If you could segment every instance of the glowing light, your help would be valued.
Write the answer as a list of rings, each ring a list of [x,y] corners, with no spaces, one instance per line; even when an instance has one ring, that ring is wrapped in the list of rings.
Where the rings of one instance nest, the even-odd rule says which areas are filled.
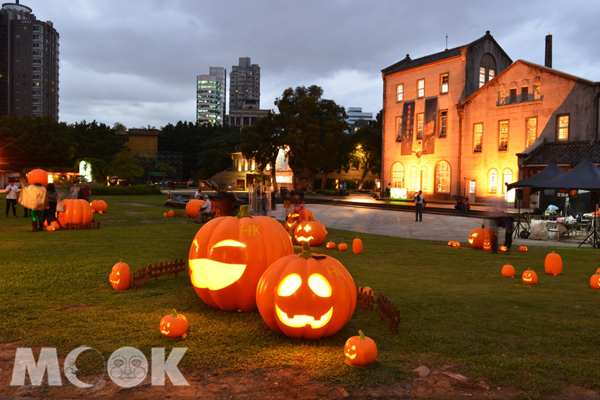
[[[222,241],[218,243],[212,247],[213,249],[221,247],[241,247],[245,249],[246,245],[240,242],[233,240],[228,239]]]
[[[327,281],[322,275],[318,274],[314,274],[309,277],[308,282],[309,286],[316,295],[320,297],[330,297],[332,292],[331,287]]]
[[[191,279],[193,286],[200,288],[207,288],[211,290],[220,290],[236,282],[243,274],[246,268],[246,264],[229,264],[207,259],[194,259],[190,261],[190,269],[192,270]]]
[[[326,325],[330,320],[332,316],[333,307],[331,307],[329,311],[318,319],[311,316],[301,315],[297,315],[290,319],[276,304],[276,312],[280,321],[288,326],[297,328],[302,327],[309,325],[314,329],[320,328]]]
[[[301,277],[297,274],[291,274],[284,279],[280,284],[278,290],[278,295],[282,297],[286,297],[290,296],[297,291],[300,286],[302,282]]]

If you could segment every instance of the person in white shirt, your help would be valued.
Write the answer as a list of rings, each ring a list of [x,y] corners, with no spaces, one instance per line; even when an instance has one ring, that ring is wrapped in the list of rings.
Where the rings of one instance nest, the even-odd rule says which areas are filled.
[[[422,222],[422,216],[423,208],[425,201],[421,190],[419,190],[419,192],[415,195],[413,197],[416,204],[415,211],[415,222]]]
[[[13,183],[15,182],[10,182],[6,189],[6,205],[5,218],[9,217],[8,216],[10,207],[12,206],[13,217],[17,218],[16,212],[17,194],[21,190]]]

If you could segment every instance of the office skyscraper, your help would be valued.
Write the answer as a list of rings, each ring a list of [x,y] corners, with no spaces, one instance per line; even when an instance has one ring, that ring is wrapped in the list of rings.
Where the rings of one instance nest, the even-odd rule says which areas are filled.
[[[58,122],[59,104],[59,34],[54,28],[51,21],[44,22],[37,20],[30,7],[19,4],[19,0],[15,3],[4,3],[0,11],[0,116],[13,113],[22,116],[50,116]]]
[[[223,125],[226,111],[226,70],[222,67],[210,67],[209,75],[201,75],[197,76],[197,122],[201,124],[211,123]]]
[[[230,76],[230,110],[242,110],[244,100],[251,100],[256,101],[256,108],[260,108],[260,68],[258,64],[251,64],[250,57],[239,57],[239,66],[232,66],[232,70]]]

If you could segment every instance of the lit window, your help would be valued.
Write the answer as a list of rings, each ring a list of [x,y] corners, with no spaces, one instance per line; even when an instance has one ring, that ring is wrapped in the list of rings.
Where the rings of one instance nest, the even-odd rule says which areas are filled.
[[[404,166],[401,162],[397,162],[392,165],[392,176],[391,183],[392,187],[397,188],[401,188],[405,187],[404,185],[405,173]]]
[[[558,123],[557,140],[560,141],[567,141],[569,138],[569,115],[560,115],[556,118],[558,118]]]
[[[507,150],[508,145],[509,125],[509,121],[500,121],[499,124],[499,150]]]
[[[503,172],[503,176],[502,193],[506,193],[506,188],[507,184],[509,184],[513,182],[512,177],[512,171],[509,169],[505,169]]]
[[[535,141],[537,138],[537,117],[532,117],[534,118],[528,118],[526,119],[527,141],[527,147],[532,146]]]
[[[486,73],[485,75],[486,70],[485,67],[480,67],[479,80],[479,87],[481,88],[486,82],[485,77],[486,79]]]
[[[541,98],[541,85],[539,84],[535,84],[537,85],[533,85],[533,90],[534,100],[540,100]]]
[[[417,115],[417,139],[421,139],[423,138],[424,118],[424,114],[422,113],[418,114]]]
[[[442,193],[450,193],[450,166],[448,162],[444,161],[441,161],[436,164],[435,169],[435,184],[434,191]]]
[[[417,86],[418,90],[417,97],[420,98],[424,97],[425,84],[425,80],[423,79],[421,79],[417,81]]]
[[[488,193],[493,194],[497,193],[497,170],[493,169],[489,171],[488,178]]]
[[[482,150],[482,142],[483,124],[481,123],[476,123],[478,124],[474,124],[474,152],[481,152]]]
[[[397,84],[397,102],[399,102],[403,101],[403,84],[399,84],[398,86]]]
[[[411,190],[414,191],[418,191],[418,172],[416,167],[412,165],[411,170],[411,177],[412,185]]]
[[[427,168],[423,166],[422,168],[421,166],[420,176],[421,174],[421,183],[420,190],[426,191],[427,187],[428,179],[428,172]]]
[[[441,110],[440,113],[440,137],[446,137],[447,133],[447,110]]]
[[[501,105],[505,105],[506,103],[506,94],[505,90],[499,90],[499,97],[498,104]]]
[[[441,94],[445,94],[448,93],[449,83],[449,74],[446,73],[441,75],[441,80],[440,85],[441,83],[440,92]]]
[[[396,141],[399,142],[403,141],[403,137],[402,120],[402,116],[398,117],[396,117]]]

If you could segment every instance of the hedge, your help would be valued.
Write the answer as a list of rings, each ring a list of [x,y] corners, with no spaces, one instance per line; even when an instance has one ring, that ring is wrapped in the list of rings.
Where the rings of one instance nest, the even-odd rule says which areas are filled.
[[[93,185],[95,186],[91,186],[92,196],[96,196],[101,195],[101,196],[112,195],[151,195],[162,194],[160,187],[153,185],[125,186],[97,186]]]

